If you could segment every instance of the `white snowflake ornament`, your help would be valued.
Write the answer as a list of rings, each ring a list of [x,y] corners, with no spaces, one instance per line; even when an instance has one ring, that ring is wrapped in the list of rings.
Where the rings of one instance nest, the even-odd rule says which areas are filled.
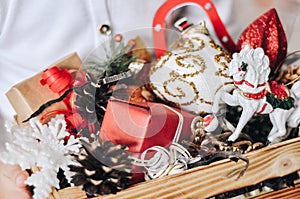
[[[78,154],[81,145],[78,138],[71,136],[67,143],[65,143],[64,138],[69,134],[66,128],[66,123],[63,115],[58,115],[47,124],[43,124],[37,119],[31,119],[28,126],[22,128],[14,124],[7,124],[7,133],[9,133],[10,140],[6,144],[6,151],[0,153],[0,160],[8,164],[15,164],[20,165],[23,170],[37,167],[39,170],[30,176],[25,182],[27,184],[35,187],[34,192],[33,199],[38,199],[47,198],[52,191],[52,187],[55,187],[59,189],[59,181],[57,178],[57,174],[60,168],[63,170],[65,175],[70,182],[70,174],[68,165],[75,165],[78,163],[72,158],[72,154]]]

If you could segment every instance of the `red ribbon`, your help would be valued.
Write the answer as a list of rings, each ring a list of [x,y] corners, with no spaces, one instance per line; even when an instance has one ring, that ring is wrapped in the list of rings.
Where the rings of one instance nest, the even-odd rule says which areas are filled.
[[[239,81],[233,81],[235,85],[240,85],[244,83],[248,86],[252,88],[255,88],[255,86],[246,80],[243,80]],[[261,87],[266,85],[266,82],[259,84],[256,86],[256,88]]]
[[[56,66],[54,66],[50,68],[43,71],[42,78],[39,82],[43,85],[47,84],[51,90],[55,93],[61,93],[67,89],[72,87],[71,82],[72,78],[71,75],[68,70],[62,69],[60,69]]]
[[[60,69],[56,66],[54,66],[50,68],[43,71],[42,78],[39,82],[43,85],[48,85],[48,86],[53,92],[58,94],[61,95],[67,90],[73,87],[72,75],[71,75],[70,71],[69,71],[65,69]],[[63,100],[68,110],[69,108],[69,111],[72,107],[72,106],[70,102],[71,93],[68,97]]]
[[[81,73],[81,77],[77,79],[72,79],[72,74],[78,70],[73,70],[61,69],[56,66],[51,67],[51,68],[44,70],[42,74],[42,78],[39,82],[43,85],[48,85],[51,91],[60,95],[60,96],[66,91],[71,88],[72,88],[76,85],[81,85],[87,81],[83,72]],[[90,132],[95,132],[95,127],[87,122],[76,110],[73,104],[74,97],[74,92],[71,92],[63,101],[66,106],[67,110],[56,110],[48,112],[43,115],[40,120],[43,121],[47,118],[57,114],[65,114],[65,119],[68,125],[69,130],[72,129],[81,129],[87,127],[89,128]]]
[[[233,53],[241,50],[244,45],[247,44],[254,48],[262,47],[265,53],[269,58],[270,62],[270,67],[272,72],[276,71],[280,69],[282,60],[286,57],[287,49],[287,42],[286,35],[278,15],[276,9],[271,9],[248,26],[239,37],[237,45],[236,45],[227,31],[225,26],[220,18],[216,9],[212,1],[210,0],[167,0],[158,10],[153,21],[153,34],[155,51],[157,58],[165,54],[167,51],[164,29],[166,26],[166,17],[175,10],[186,5],[198,5],[206,12],[222,45],[228,52]]]
[[[243,92],[242,94],[246,97],[250,99],[254,99],[259,100],[265,97],[268,93],[268,91],[266,90],[264,90],[258,93],[247,93]]]
[[[212,1],[210,0],[168,0],[159,8],[155,15],[153,22],[153,35],[155,51],[157,58],[163,55],[167,52],[166,42],[165,38],[164,27],[166,27],[166,18],[171,12],[180,7],[187,5],[195,4],[201,7],[206,13],[210,19],[217,35],[220,40],[222,44],[228,51],[232,53],[236,51],[236,46],[234,42],[226,29],[226,28],[219,16],[217,11]]]

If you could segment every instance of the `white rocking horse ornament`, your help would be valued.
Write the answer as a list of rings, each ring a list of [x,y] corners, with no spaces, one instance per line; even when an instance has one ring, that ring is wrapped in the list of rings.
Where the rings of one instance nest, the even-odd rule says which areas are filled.
[[[235,141],[239,136],[243,128],[255,113],[262,114],[269,114],[270,120],[273,126],[268,136],[268,142],[271,143],[277,142],[281,138],[286,135],[286,124],[291,127],[298,127],[300,120],[300,110],[299,105],[300,99],[300,81],[296,82],[293,86],[290,91],[285,86],[276,84],[278,82],[272,82],[268,83],[268,77],[270,72],[269,63],[269,58],[264,53],[262,48],[251,49],[247,44],[239,53],[234,53],[233,58],[229,65],[229,74],[233,79],[233,84],[223,86],[215,95],[212,111],[216,116],[219,112],[221,107],[225,104],[232,106],[241,106],[243,109],[240,119],[232,135],[228,139],[228,143]]]

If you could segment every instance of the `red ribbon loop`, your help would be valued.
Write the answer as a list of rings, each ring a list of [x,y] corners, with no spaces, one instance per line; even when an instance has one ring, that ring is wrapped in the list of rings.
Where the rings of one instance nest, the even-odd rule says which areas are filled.
[[[56,66],[51,67],[51,68],[44,70],[42,74],[42,78],[39,82],[43,85],[48,85],[48,86],[52,92],[56,93],[61,96],[66,91],[71,88],[72,88],[76,85],[81,85],[87,81],[85,73],[81,71],[79,78],[75,79],[72,78],[72,73],[79,71],[72,69],[68,70],[59,68]],[[65,104],[67,110],[56,110],[46,113],[41,117],[41,121],[56,114],[64,114],[69,129],[80,129],[88,127],[91,133],[93,133],[96,131],[94,125],[88,123],[86,119],[76,111],[76,109],[74,106],[75,95],[72,91],[63,101]]]
[[[66,70],[64,69],[60,69],[56,66],[52,67],[43,71],[42,78],[40,81],[42,85],[43,85],[47,84],[51,90],[55,93],[61,93],[65,91],[67,89],[72,87],[71,83],[72,79],[72,77],[70,73]]]
[[[205,11],[209,18],[221,43],[228,51],[232,53],[236,51],[236,46],[234,42],[226,29],[226,28],[219,16],[217,11],[212,1],[210,0],[168,0],[158,9],[155,15],[153,22],[153,35],[155,51],[157,58],[163,55],[167,52],[166,42],[164,30],[164,27],[166,27],[166,17],[177,8],[182,7],[186,5],[197,5],[201,7]]]

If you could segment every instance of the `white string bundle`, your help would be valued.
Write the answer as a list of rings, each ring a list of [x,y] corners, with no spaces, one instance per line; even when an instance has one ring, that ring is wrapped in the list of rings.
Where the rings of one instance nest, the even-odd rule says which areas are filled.
[[[185,171],[188,167],[188,163],[195,160],[191,155],[188,150],[181,145],[177,143],[179,139],[180,135],[182,131],[182,127],[184,118],[180,113],[171,107],[165,106],[165,107],[174,112],[178,115],[179,119],[178,125],[173,140],[172,144],[169,146],[169,150],[161,146],[154,146],[147,149],[140,155],[140,158],[133,157],[133,165],[141,166],[145,168],[147,172],[146,173],[145,180],[154,179],[173,174],[179,173]],[[155,153],[150,159],[147,159],[151,151]],[[199,160],[199,158],[196,159]]]

